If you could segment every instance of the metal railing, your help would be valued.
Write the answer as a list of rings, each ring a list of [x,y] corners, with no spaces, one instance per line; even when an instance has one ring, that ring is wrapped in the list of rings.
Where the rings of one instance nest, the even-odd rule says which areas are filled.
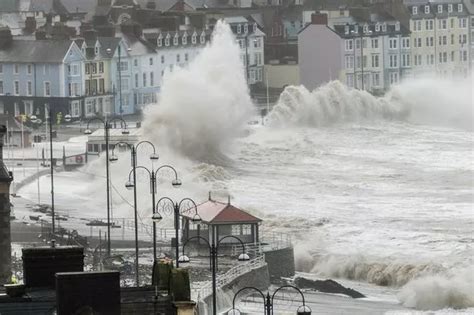
[[[234,267],[230,269],[225,273],[216,277],[216,287],[221,288],[224,286],[229,284],[236,279],[241,276],[251,271],[262,267],[266,265],[265,259],[263,255],[261,255],[245,263],[241,263]],[[197,289],[192,291],[192,299],[199,301],[204,300],[212,294],[212,282],[208,280],[204,285]]]
[[[287,248],[292,246],[292,242],[291,235],[284,233],[271,232],[269,233],[265,233],[260,237],[260,242],[256,243],[250,243],[245,245],[246,250],[248,254],[255,256],[262,255],[266,251],[282,249]],[[238,255],[242,250],[241,246],[236,244],[232,246],[231,251],[231,255]]]

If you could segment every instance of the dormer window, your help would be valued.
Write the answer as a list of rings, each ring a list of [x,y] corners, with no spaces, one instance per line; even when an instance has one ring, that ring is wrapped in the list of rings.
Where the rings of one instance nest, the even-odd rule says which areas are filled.
[[[165,39],[165,46],[167,46],[167,48],[170,44],[170,36],[168,33]]]
[[[203,32],[200,36],[200,43],[203,44],[205,43],[205,35]]]
[[[98,55],[99,51],[99,47],[96,46],[95,49],[95,54]]]
[[[182,37],[182,44],[185,45],[187,44],[187,33],[185,32]]]
[[[345,25],[345,34],[348,35],[349,33],[349,25]]]
[[[453,11],[453,5],[452,4],[448,4],[448,13],[452,13]]]
[[[458,4],[458,12],[463,12],[463,4]]]
[[[179,38],[177,33],[176,33],[173,39],[173,45],[176,46],[178,45]]]
[[[377,22],[375,28],[376,32],[379,32],[380,30],[380,24],[378,23]]]
[[[247,34],[248,32],[248,24],[244,24],[244,33]]]
[[[363,30],[364,33],[368,33],[368,25],[364,25]]]
[[[237,34],[241,34],[241,30],[242,32],[241,28],[241,24],[238,24],[237,27]]]
[[[157,45],[158,47],[162,47],[162,38],[161,34],[160,34],[157,40]]]
[[[382,31],[385,32],[387,31],[387,24],[385,23],[383,23],[382,27]]]
[[[425,14],[429,14],[430,12],[430,6],[429,5],[425,5],[425,6],[424,10]]]
[[[395,25],[395,29],[396,31],[400,31],[400,23],[398,20]]]
[[[253,25],[253,33],[256,33],[257,29],[257,25],[255,22]]]
[[[412,13],[413,15],[417,15],[418,13],[418,7],[417,6],[413,6],[412,9]]]
[[[438,11],[438,13],[442,13],[443,11],[443,6],[442,5],[438,5],[437,7]]]
[[[359,28],[357,24],[355,25],[354,26],[354,32],[357,33],[359,32]]]
[[[195,33],[193,33],[192,38],[192,44],[196,44],[197,34]]]

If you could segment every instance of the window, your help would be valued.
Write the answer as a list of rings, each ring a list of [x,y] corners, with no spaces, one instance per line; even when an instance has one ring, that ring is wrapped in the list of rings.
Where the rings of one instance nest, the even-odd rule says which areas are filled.
[[[18,64],[14,64],[14,74],[18,74],[19,72],[19,65]]]
[[[200,43],[203,44],[205,43],[205,38],[204,34],[201,34],[200,39]]]
[[[376,86],[380,86],[380,74],[378,73],[373,73],[373,85]]]
[[[410,48],[410,43],[409,38],[403,38],[401,42],[402,44],[402,48]]]
[[[361,68],[361,58],[362,57],[358,56],[356,58],[356,66],[357,68]]]
[[[27,95],[30,96],[32,95],[32,81],[28,81],[27,84]]]
[[[31,101],[24,101],[25,113],[27,116],[31,116],[33,113],[33,102]]]
[[[18,95],[20,94],[19,91],[19,81],[14,81],[14,95]]]
[[[451,45],[454,45],[454,34],[451,34]]]
[[[151,56],[149,59],[149,65],[153,65],[153,59]]]
[[[378,22],[375,27],[376,32],[379,32],[380,30],[380,25]]]
[[[128,78],[122,78],[121,83],[121,88],[123,91],[127,91],[129,88],[129,82]]]
[[[451,62],[455,62],[454,61],[455,56],[454,58],[455,54],[455,53],[453,50],[451,53]]]
[[[429,5],[425,5],[424,9],[425,13],[425,14],[429,14],[430,12],[430,6]]]
[[[99,73],[103,73],[104,71],[104,63],[103,62],[99,62]]]
[[[402,67],[409,67],[410,65],[410,55],[408,54],[403,54],[402,57]]]
[[[345,47],[346,51],[352,51],[353,49],[353,40],[351,39],[347,39],[349,40],[345,40]]]
[[[390,68],[397,68],[398,66],[398,56],[396,55],[390,55],[389,62]]]
[[[182,44],[185,45],[187,44],[187,34],[185,33],[182,38]]]
[[[231,235],[240,235],[241,233],[241,226],[239,225],[231,225]]]
[[[170,40],[168,36],[167,37],[165,40],[165,46],[169,46],[170,44]]]
[[[364,37],[364,39],[362,39],[362,46],[363,48],[367,48],[367,41]]]
[[[85,66],[85,72],[86,74],[90,74],[90,64],[87,63]]]
[[[177,54],[176,57],[177,64],[178,63],[180,62],[180,54]]]
[[[33,65],[29,64],[27,66],[27,74],[32,74],[32,66]]]
[[[161,55],[161,63],[164,64],[165,62],[165,56],[163,55]]]
[[[248,32],[248,24],[244,24],[244,33],[247,34]]]
[[[97,73],[97,67],[96,63],[92,63],[91,65],[92,73],[95,74]]]
[[[363,67],[367,67],[367,56],[363,56]]]
[[[353,69],[354,65],[354,60],[353,56],[345,56],[345,65],[346,69]]]
[[[241,26],[239,23],[237,26],[237,34],[241,34]]]
[[[139,84],[138,80],[139,81],[138,73],[135,73],[134,78],[135,84],[135,88],[138,88]]]
[[[356,49],[360,49],[361,45],[360,47],[361,44],[360,39],[356,39],[355,42]]]
[[[103,78],[100,78],[99,81],[99,93],[102,94],[104,93],[105,89],[105,83]]]
[[[192,37],[192,44],[196,44],[196,36],[197,38],[196,34],[193,34]]]
[[[347,74],[346,77],[347,86],[349,87],[353,87],[354,85],[354,81],[353,83],[354,79],[353,74]]]
[[[147,77],[145,71],[142,76],[143,78],[143,87],[146,87],[147,83],[147,78],[146,80]]]
[[[458,12],[463,12],[463,4],[458,4]]]
[[[154,73],[152,72],[150,72],[150,86],[154,86]]]
[[[397,39],[390,39],[389,42],[389,48],[392,49],[397,49]]]
[[[4,94],[3,81],[0,81],[0,95],[3,95]]]
[[[3,73],[3,65],[4,64],[0,63],[0,73]]]
[[[453,5],[452,4],[448,4],[448,13],[452,13],[453,11]]]
[[[137,67],[138,65],[138,59],[135,58],[133,61],[134,67]]]
[[[387,30],[387,25],[388,24],[384,23],[382,25],[382,32],[386,32]]]
[[[412,13],[413,15],[417,15],[418,13],[418,7],[417,6],[413,6],[412,9]]]
[[[392,73],[390,73],[390,83],[392,84],[396,84],[398,81],[398,73],[396,72]]]
[[[447,36],[443,36],[443,45],[447,45]]]
[[[251,235],[252,233],[252,228],[251,224],[243,224],[242,227],[242,235]]]
[[[119,68],[119,71],[124,72],[122,71],[127,71],[128,69],[128,61],[121,61],[118,68]]]
[[[467,28],[467,18],[460,18],[459,21],[459,28]]]
[[[95,51],[96,56],[99,52],[99,49],[96,45],[95,50]]]
[[[437,7],[438,11],[438,13],[442,13],[443,12],[443,8],[442,5],[438,5]]]
[[[447,19],[440,19],[439,22],[439,28],[443,30],[446,30],[447,28]]]
[[[50,82],[44,82],[44,96],[51,96]]]
[[[158,38],[158,42],[157,43],[158,47],[161,47],[162,45],[162,38]]]
[[[185,53],[184,56],[186,62],[189,60],[188,55],[188,53]]]
[[[80,115],[80,101],[74,101],[72,102],[71,103],[71,115],[74,117],[79,117]]]
[[[177,34],[176,34],[173,39],[173,45],[176,45],[174,46],[178,45],[178,39],[179,39]]]
[[[379,67],[379,55],[372,55],[372,67],[377,68]]]
[[[378,49],[378,39],[372,39],[372,48],[377,49]]]

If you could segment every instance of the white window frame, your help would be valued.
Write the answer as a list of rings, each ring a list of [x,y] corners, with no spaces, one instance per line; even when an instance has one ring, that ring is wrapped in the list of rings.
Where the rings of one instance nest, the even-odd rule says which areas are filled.
[[[242,235],[252,235],[252,225],[250,224],[242,224]]]
[[[453,11],[453,5],[452,4],[448,4],[448,13],[452,13]]]
[[[182,44],[185,45],[187,44],[187,34],[185,34],[187,33],[183,34],[182,39]]]
[[[237,27],[237,34],[241,34],[242,31],[241,24],[238,24]]]
[[[418,7],[417,6],[413,6],[412,9],[412,13],[413,15],[417,15],[418,13]]]
[[[238,236],[241,235],[241,225],[236,224],[232,224],[234,225],[231,225],[231,232],[230,234],[234,236]]]
[[[18,80],[15,80],[13,86],[13,94],[16,95],[20,95],[20,84]]]
[[[203,44],[205,43],[205,35],[201,34],[200,39],[200,43]]]
[[[442,5],[438,5],[437,7],[438,13],[443,13],[443,6]]]
[[[170,39],[171,38],[167,37],[165,39],[165,45],[167,48],[170,44]]]
[[[179,36],[177,34],[176,32],[176,34],[173,38],[173,45],[176,46],[179,44]]]
[[[14,74],[19,74],[19,64],[15,64],[13,65],[14,71],[13,70]]]
[[[244,24],[244,34],[247,34],[248,32],[248,24],[246,24],[248,23]]]
[[[32,74],[32,70],[33,66],[30,64],[28,64],[27,67],[27,74],[30,75]]]
[[[157,45],[158,47],[162,47],[162,38],[158,38]]]
[[[429,14],[430,12],[430,6],[429,5],[425,5],[424,10],[425,14]]]
[[[51,82],[49,81],[44,81],[43,88],[45,89],[43,90],[44,94],[42,95],[47,96],[51,96]],[[49,93],[46,92],[49,90]],[[48,90],[47,88],[48,86]]]
[[[32,85],[32,81],[27,81],[27,83],[26,94],[29,96],[33,95],[32,94],[32,89],[33,91]]]
[[[458,4],[458,12],[463,12],[463,4],[459,3],[461,4]]]
[[[196,44],[197,40],[197,36],[198,35],[194,34],[192,36],[192,44]]]

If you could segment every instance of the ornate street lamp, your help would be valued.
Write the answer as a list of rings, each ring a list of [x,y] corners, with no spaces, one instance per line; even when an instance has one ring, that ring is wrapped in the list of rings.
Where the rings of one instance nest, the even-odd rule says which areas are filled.
[[[213,315],[217,315],[217,296],[216,281],[217,263],[217,259],[219,246],[223,240],[230,238],[237,240],[242,246],[242,253],[238,257],[238,261],[247,261],[251,259],[245,250],[245,246],[241,239],[235,236],[229,235],[222,238],[216,243],[213,237],[212,245],[206,238],[199,236],[195,236],[188,239],[184,242],[183,247],[183,254],[178,259],[179,262],[184,263],[190,263],[190,258],[184,254],[186,244],[191,240],[195,239],[199,239],[203,240],[209,249],[210,255],[209,254],[210,259],[212,278],[213,304]]]

